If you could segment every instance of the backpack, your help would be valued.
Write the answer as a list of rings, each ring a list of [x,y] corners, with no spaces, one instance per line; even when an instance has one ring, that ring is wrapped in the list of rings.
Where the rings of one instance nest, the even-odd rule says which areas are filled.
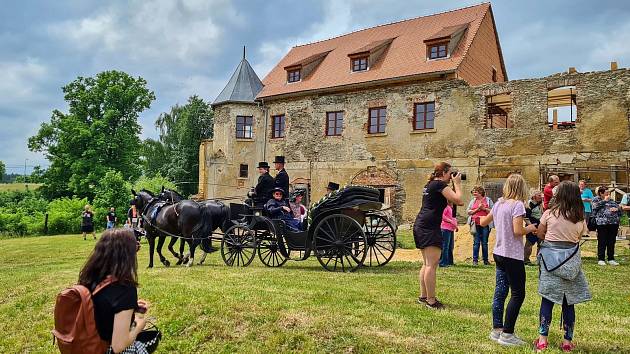
[[[55,328],[51,331],[53,335],[53,344],[56,339],[61,354],[94,353],[105,353],[111,344],[101,339],[96,326],[92,297],[108,285],[116,281],[114,277],[109,276],[99,283],[91,293],[87,287],[78,284],[64,290],[58,294],[54,311],[54,316]]]

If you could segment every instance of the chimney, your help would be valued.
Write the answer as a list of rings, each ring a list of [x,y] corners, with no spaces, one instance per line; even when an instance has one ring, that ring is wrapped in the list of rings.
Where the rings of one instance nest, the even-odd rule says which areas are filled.
[[[616,61],[612,61],[610,64],[610,69],[611,71],[618,70],[618,63]]]
[[[573,74],[578,72],[577,71],[575,67],[569,67],[568,72],[569,74]]]

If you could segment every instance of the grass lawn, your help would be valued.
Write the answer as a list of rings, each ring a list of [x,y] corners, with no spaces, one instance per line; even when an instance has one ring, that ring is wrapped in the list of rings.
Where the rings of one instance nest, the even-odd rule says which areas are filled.
[[[32,183],[0,183],[0,192],[13,191],[37,190],[42,184]]]
[[[395,261],[380,269],[363,269],[351,274],[330,273],[323,270],[317,261],[290,262],[280,269],[265,268],[257,259],[248,268],[231,268],[224,265],[218,253],[212,254],[203,266],[166,268],[158,263],[154,269],[146,270],[148,246],[144,243],[139,255],[140,297],[152,302],[152,314],[165,335],[159,349],[160,353],[301,352],[374,353],[390,352],[479,353],[486,352],[531,353],[531,347],[505,349],[487,339],[491,324],[490,306],[494,285],[494,268],[462,265],[438,270],[438,295],[447,306],[446,310],[437,312],[416,304],[419,263]],[[79,269],[93,247],[93,241],[83,241],[79,235],[0,240],[0,353],[32,352],[53,353],[57,349],[51,343],[52,314],[55,296],[60,290],[76,281]],[[576,306],[575,341],[579,352],[613,353],[630,352],[630,253],[626,246],[618,245],[617,249],[622,265],[618,267],[598,267],[592,258],[585,258],[585,271],[594,296],[594,301]],[[517,324],[517,333],[529,342],[536,337],[540,298],[536,292],[536,268],[527,267],[527,296]],[[559,327],[560,309],[556,306],[550,340],[555,349],[561,338]],[[585,246],[592,251],[596,243],[590,242]]]

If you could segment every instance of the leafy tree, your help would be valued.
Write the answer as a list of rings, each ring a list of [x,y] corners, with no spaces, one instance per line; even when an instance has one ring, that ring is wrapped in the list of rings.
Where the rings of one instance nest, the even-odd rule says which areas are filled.
[[[158,194],[161,190],[162,186],[179,192],[179,190],[174,183],[163,177],[159,173],[153,177],[143,176],[138,179],[133,185],[133,190],[139,191],[145,189],[153,193]]]
[[[146,81],[142,77],[134,78],[123,72],[117,71],[106,71],[89,78],[80,77],[63,87],[64,97],[69,106],[68,114],[54,109],[50,122],[43,122],[38,133],[30,138],[28,145],[31,151],[44,152],[51,164],[48,170],[44,173],[45,185],[41,191],[50,198],[74,195],[91,199],[95,196],[95,188],[109,170],[119,171],[125,180],[133,180],[139,176],[140,126],[138,122],[139,113],[148,108],[155,97],[154,93],[148,90]]]
[[[211,106],[196,95],[190,97],[185,105],[181,106],[177,105],[173,106],[170,112],[160,114],[156,121],[156,127],[160,130],[159,141],[145,141],[145,148],[143,154],[145,168],[150,169],[146,175],[152,175],[149,171],[159,172],[177,184],[184,195],[189,195],[197,192],[199,175],[199,145],[203,139],[211,138],[213,134],[213,114]]]
[[[96,195],[93,201],[97,223],[103,220],[110,207],[114,207],[120,220],[126,211],[131,199],[130,184],[123,179],[122,172],[110,170],[101,179],[98,185],[95,189]]]
[[[0,179],[4,180],[4,176],[6,172],[6,166],[3,161],[0,161]]]
[[[145,176],[151,177],[159,175],[163,176],[167,174],[167,166],[170,160],[165,147],[160,141],[148,138],[143,141],[141,152],[141,157],[140,159],[142,164],[143,174]]]

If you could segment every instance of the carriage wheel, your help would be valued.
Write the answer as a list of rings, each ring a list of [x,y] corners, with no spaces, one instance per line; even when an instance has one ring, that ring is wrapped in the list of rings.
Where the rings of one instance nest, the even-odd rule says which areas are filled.
[[[258,256],[262,263],[269,267],[279,267],[286,263],[288,259],[282,255],[278,242],[273,235],[269,235],[272,237],[266,237],[262,239],[258,247]]]
[[[248,266],[253,260],[256,254],[256,243],[255,232],[243,225],[234,225],[227,230],[224,235],[221,244],[221,255],[226,265],[233,266]]]
[[[366,257],[367,240],[364,232],[360,224],[349,216],[338,214],[334,214],[326,217],[318,223],[313,234],[317,259],[324,268],[329,271],[353,271],[363,264]]]
[[[364,227],[367,240],[366,260],[364,262],[364,266],[382,266],[388,263],[392,258],[396,249],[396,234],[393,226],[384,216],[375,214],[367,215],[366,216]]]

